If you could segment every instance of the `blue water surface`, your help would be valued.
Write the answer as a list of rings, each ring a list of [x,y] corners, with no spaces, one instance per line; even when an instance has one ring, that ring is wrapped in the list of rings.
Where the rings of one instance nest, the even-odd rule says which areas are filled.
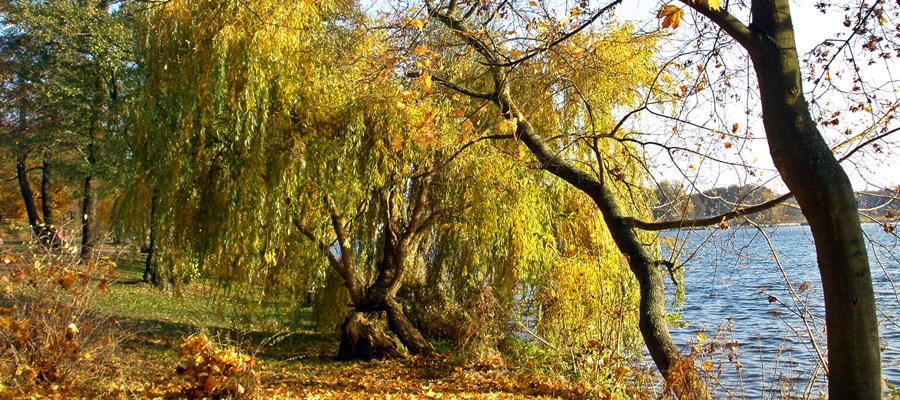
[[[672,330],[673,337],[686,353],[699,348],[704,351],[698,362],[718,383],[718,398],[748,398],[819,397],[826,393],[826,381],[818,362],[817,352],[810,337],[814,338],[821,352],[825,351],[823,299],[812,238],[808,226],[782,226],[778,227],[670,231],[663,233],[665,258],[675,254],[685,268],[684,285],[686,295],[678,326]],[[887,383],[900,386],[900,296],[896,287],[900,284],[900,263],[897,237],[887,233],[877,224],[865,224],[864,229],[870,241],[869,250],[873,281],[880,310],[883,375]]]

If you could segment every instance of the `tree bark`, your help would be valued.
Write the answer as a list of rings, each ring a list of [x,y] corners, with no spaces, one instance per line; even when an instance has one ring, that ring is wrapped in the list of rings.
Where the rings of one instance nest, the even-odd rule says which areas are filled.
[[[397,335],[402,344],[413,354],[427,354],[432,353],[434,349],[421,333],[406,317],[401,307],[393,298],[386,302],[387,308],[388,326],[391,332]]]
[[[877,399],[881,397],[882,385],[877,314],[865,239],[860,223],[856,198],[848,177],[817,128],[802,90],[800,69],[791,18],[789,1],[785,0],[754,0],[752,4],[753,26],[757,38],[756,47],[748,49],[757,75],[762,101],[763,119],[772,158],[786,185],[794,195],[810,226],[815,243],[825,302],[828,356],[829,398]]]
[[[396,337],[389,333],[385,319],[384,312],[361,312],[353,311],[347,317],[341,328],[342,335],[337,357],[341,360],[366,360],[390,358],[402,358],[406,356],[403,346],[398,342]]]
[[[52,175],[50,163],[45,160],[42,165],[41,196],[41,201],[43,220],[48,229],[57,230],[56,223],[53,213],[52,196]]]
[[[340,258],[332,252],[332,243],[317,239],[313,233],[305,227],[299,216],[293,219],[294,224],[304,236],[315,242],[332,267],[341,277],[348,290],[354,308],[342,327],[342,339],[338,359],[371,359],[374,349],[378,349],[379,358],[408,354],[427,354],[433,352],[433,348],[414,325],[407,319],[400,304],[396,300],[396,295],[402,285],[407,268],[408,258],[426,229],[436,223],[439,212],[426,215],[425,210],[433,172],[428,170],[419,182],[417,192],[408,194],[411,198],[409,221],[401,221],[399,206],[390,201],[390,194],[385,202],[384,229],[382,247],[382,259],[378,265],[378,274],[372,284],[363,286],[354,267],[354,251],[348,244],[349,239],[344,220],[329,196],[324,199],[325,208],[329,211],[332,225],[340,252]],[[384,319],[381,315],[386,315],[387,323],[384,329],[371,321]],[[399,347],[389,351],[385,348],[392,343]],[[385,336],[400,339],[396,341],[384,341]]]
[[[16,174],[18,183],[23,199],[30,228],[34,237],[40,237],[42,233],[41,224],[42,224],[35,205],[33,193],[28,182],[26,161],[28,160],[25,151],[19,150],[16,161]]]
[[[158,285],[159,283],[157,271],[154,264],[155,238],[155,223],[156,218],[157,196],[155,189],[151,198],[150,220],[149,223],[149,237],[148,250],[145,262],[145,270],[142,278],[143,282]]]
[[[367,288],[363,302],[355,306],[357,311],[387,312],[388,329],[395,335],[411,354],[426,354],[432,352],[433,348],[414,325],[407,319],[400,304],[396,300],[396,295],[401,285],[406,269],[406,262],[409,252],[409,236],[404,235],[404,240],[399,240],[393,233],[396,229],[386,229],[383,248],[383,257],[379,267],[379,273],[373,284]],[[388,217],[388,223],[392,223]]]
[[[96,198],[94,177],[93,172],[89,172],[85,178],[83,190],[82,225],[82,241],[80,257],[81,262],[87,262],[93,259],[96,245],[97,232],[96,231]],[[88,144],[88,167],[92,169],[96,162],[94,154],[94,143]]]
[[[61,244],[62,236],[57,234],[61,228],[57,224],[53,213],[52,194],[52,171],[50,163],[44,159],[42,166],[41,193],[41,202],[43,221],[41,239],[44,244],[57,249]]]

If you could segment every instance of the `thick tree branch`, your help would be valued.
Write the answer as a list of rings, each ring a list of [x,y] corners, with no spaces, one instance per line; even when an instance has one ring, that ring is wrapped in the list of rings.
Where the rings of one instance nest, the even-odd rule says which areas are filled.
[[[705,16],[727,33],[746,49],[751,52],[756,46],[756,40],[749,27],[735,17],[723,8],[717,10],[711,9],[708,0],[699,0],[695,1],[689,0],[681,0],[684,4]]]
[[[330,250],[330,246],[324,240],[318,239],[312,231],[302,223],[300,217],[295,215],[292,219],[292,221],[295,226],[302,235],[307,238],[317,246],[323,255],[328,259],[329,263],[334,269],[340,273],[342,266],[340,261]]]
[[[494,93],[480,92],[465,88],[457,84],[450,82],[439,77],[432,76],[432,80],[450,89],[470,97],[475,98],[491,101],[493,101],[495,95]]]
[[[344,221],[333,201],[329,195],[325,195],[323,200],[330,214],[332,225],[336,235],[338,244],[341,252],[341,259],[342,263],[349,271],[352,267],[353,250],[347,245],[348,237]]]
[[[648,231],[657,231],[671,229],[709,226],[717,224],[739,217],[761,212],[772,208],[793,197],[792,193],[787,193],[779,197],[753,206],[740,208],[724,214],[696,219],[678,220],[651,222],[644,221],[630,217],[624,218],[625,222],[631,227]]]
[[[292,222],[301,234],[314,243],[328,260],[333,269],[340,275],[349,291],[351,299],[354,304],[359,304],[362,298],[362,284],[358,279],[353,269],[353,255],[352,251],[347,244],[347,234],[342,217],[340,215],[330,196],[326,195],[323,199],[323,202],[330,212],[333,228],[337,237],[337,241],[341,251],[341,256],[337,257],[331,249],[332,245],[330,243],[318,238],[302,221],[298,215],[292,216]]]
[[[444,209],[442,209],[432,213],[426,218],[422,222],[419,226],[417,230],[413,234],[418,237],[419,237],[423,234],[440,220],[444,213]]]
[[[425,209],[426,210],[428,193],[431,185],[434,172],[434,169],[429,169],[422,177],[413,205],[408,226],[404,234],[404,240],[411,239],[410,237],[417,231],[423,222]]]

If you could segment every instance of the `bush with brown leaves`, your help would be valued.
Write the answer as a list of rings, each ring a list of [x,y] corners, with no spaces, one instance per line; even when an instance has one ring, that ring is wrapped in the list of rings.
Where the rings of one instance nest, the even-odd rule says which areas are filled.
[[[99,384],[116,373],[113,363],[118,334],[115,322],[88,312],[90,304],[105,291],[109,276],[114,272],[115,265],[107,260],[97,263],[79,264],[63,255],[25,253],[17,258],[7,254],[0,272],[0,334],[0,378],[7,395],[25,395],[55,392],[100,395],[103,389]]]
[[[256,398],[259,385],[259,378],[254,357],[242,353],[234,347],[212,342],[205,333],[198,333],[187,338],[179,349],[179,354],[182,364],[176,371],[185,378],[187,386],[183,390],[183,394],[196,398],[233,399],[247,399]]]

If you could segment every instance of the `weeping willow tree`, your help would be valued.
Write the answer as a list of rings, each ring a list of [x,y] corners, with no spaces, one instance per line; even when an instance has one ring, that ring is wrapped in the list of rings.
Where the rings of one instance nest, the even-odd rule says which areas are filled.
[[[523,143],[542,169],[559,178],[590,198],[591,212],[601,214],[608,235],[617,250],[626,261],[639,290],[639,329],[650,354],[675,394],[685,398],[708,398],[709,394],[690,358],[680,352],[668,332],[663,274],[653,243],[632,228],[629,221],[641,217],[646,175],[628,172],[642,169],[640,154],[628,145],[630,138],[611,117],[616,112],[628,111],[614,106],[641,100],[655,67],[629,49],[628,43],[634,41],[649,46],[653,43],[631,35],[592,29],[592,23],[605,17],[616,3],[603,7],[547,1],[512,2],[425,1],[406,16],[408,30],[440,31],[429,44],[449,49],[452,55],[426,71],[456,95],[488,104],[508,125],[514,139]],[[475,59],[474,63],[458,63],[464,58]],[[529,76],[541,77],[535,82]]]
[[[363,28],[366,18],[349,3],[273,1],[252,4],[226,1],[171,1],[154,9],[146,18],[140,51],[144,88],[134,113],[136,170],[143,172],[133,179],[134,208],[151,209],[156,260],[152,271],[164,282],[200,273],[220,283],[229,297],[301,299],[313,282],[332,295],[316,297],[316,317],[335,316],[343,320],[340,357],[363,358],[430,352],[431,346],[406,316],[412,304],[397,297],[402,285],[436,275],[435,288],[492,286],[509,308],[526,293],[545,305],[564,300],[565,306],[546,308],[540,322],[547,333],[576,329],[603,336],[613,325],[584,324],[583,314],[596,317],[606,312],[599,302],[615,298],[625,309],[634,303],[634,286],[618,283],[626,265],[609,250],[610,238],[599,232],[600,217],[561,218],[581,211],[585,196],[542,177],[533,165],[522,162],[525,151],[521,143],[491,140],[510,136],[508,123],[487,112],[467,116],[458,114],[466,99],[437,95],[431,76],[408,73],[437,59],[438,53],[420,47],[398,58],[395,42]],[[607,336],[622,344],[636,337],[632,329]],[[628,148],[610,147],[604,153],[624,152],[633,158],[640,156]],[[536,72],[530,85],[552,83]],[[576,126],[580,118],[547,123]],[[589,305],[578,304],[580,296],[594,296]],[[623,165],[622,173],[637,173],[633,166]]]
[[[451,160],[444,158],[444,147],[460,124],[438,113],[442,105],[428,98],[425,79],[409,80],[392,72],[392,61],[379,47],[378,37],[361,29],[361,16],[351,4],[279,1],[255,3],[173,1],[157,8],[148,16],[141,51],[145,87],[134,116],[138,127],[135,135],[136,171],[146,171],[135,178],[132,193],[150,204],[153,241],[158,255],[153,274],[165,281],[196,273],[213,278],[227,288],[229,296],[296,296],[323,274],[343,286],[331,303],[316,308],[317,314],[342,314],[348,301],[352,306],[342,328],[341,357],[364,358],[430,352],[431,346],[408,320],[395,297],[410,270],[418,267],[424,240],[447,216],[465,209],[430,194],[434,185],[453,180],[443,173]]]
[[[340,277],[356,312],[386,312],[391,329],[412,352],[426,352],[431,348],[408,322],[393,297],[403,280],[405,266],[421,235],[437,219],[427,205],[435,127],[434,114],[415,104],[401,105],[409,97],[383,77],[371,76],[373,41],[356,28],[358,14],[349,4],[313,2],[255,2],[169,2],[149,15],[143,52],[146,83],[141,106],[135,114],[140,127],[135,146],[141,154],[137,171],[148,171],[136,181],[135,192],[152,193],[153,233],[158,255],[156,275],[167,274],[171,278],[194,272],[217,279],[236,297],[252,289],[274,292],[304,288],[322,265],[321,259]],[[394,352],[396,346],[381,332],[366,326],[345,328],[345,339],[355,342],[363,328],[366,344],[349,343],[348,357]],[[197,271],[185,270],[195,264]]]
[[[504,91],[522,94],[517,103],[534,129],[553,133],[554,141],[548,152],[587,167],[594,176],[604,176],[608,192],[623,214],[646,219],[652,201],[642,152],[630,143],[631,134],[617,128],[616,111],[636,108],[655,77],[654,36],[636,36],[629,26],[613,26],[603,32],[587,31],[569,38],[565,45],[493,74],[489,67],[502,61],[484,58],[465,42],[468,35],[487,41],[497,38],[484,31],[468,32],[451,22],[449,32],[433,22],[422,28],[423,21],[412,14],[401,16],[411,34],[406,48],[414,49],[421,76],[428,76],[439,85],[437,95],[447,98],[455,115],[473,128],[464,133],[464,140],[492,139],[493,153],[467,164],[464,160],[454,166],[468,187],[442,187],[446,197],[467,199],[471,205],[464,220],[436,231],[433,262],[429,263],[426,280],[430,287],[457,293],[469,285],[489,285],[510,314],[524,313],[520,321],[552,346],[585,351],[592,348],[606,355],[635,354],[638,344],[639,285],[629,270],[629,257],[619,250],[601,210],[580,188],[539,174],[549,167],[544,160],[534,161],[529,155],[530,143],[519,135],[520,121],[491,109]],[[654,236],[635,232],[633,237],[648,257],[659,257]],[[510,42],[512,54],[524,55]],[[506,86],[495,88],[497,75]],[[440,13],[432,12],[431,17],[440,22]],[[476,182],[495,182],[480,188]],[[513,182],[510,188],[497,182]]]

